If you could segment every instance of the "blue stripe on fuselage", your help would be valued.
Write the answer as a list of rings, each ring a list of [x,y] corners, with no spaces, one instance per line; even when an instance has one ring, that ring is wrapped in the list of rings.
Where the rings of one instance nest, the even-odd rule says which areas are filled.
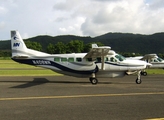
[[[46,65],[55,67],[63,71],[74,73],[79,74],[90,74],[98,72],[98,66],[94,67],[96,68],[92,70],[81,71],[75,70],[62,65],[54,62],[52,61],[41,59],[16,59],[12,58],[12,60],[13,60],[20,63],[31,65],[36,65],[34,66],[39,65]]]
[[[125,64],[125,65],[114,63],[109,62],[105,62],[105,64],[114,65],[114,66],[118,66],[131,67],[138,67],[143,65],[129,65]],[[102,63],[100,62],[94,62],[97,63]]]

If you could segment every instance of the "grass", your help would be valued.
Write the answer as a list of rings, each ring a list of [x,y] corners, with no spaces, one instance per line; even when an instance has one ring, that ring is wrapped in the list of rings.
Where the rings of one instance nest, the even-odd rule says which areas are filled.
[[[148,74],[164,74],[164,69],[148,69],[146,70]]]
[[[42,68],[41,67],[37,67],[29,65],[24,64],[20,64],[11,60],[0,60],[0,76],[60,76],[63,74],[59,74],[51,70]]]

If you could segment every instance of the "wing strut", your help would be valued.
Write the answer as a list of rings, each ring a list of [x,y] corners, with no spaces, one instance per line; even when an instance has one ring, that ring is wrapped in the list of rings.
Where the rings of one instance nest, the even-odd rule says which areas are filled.
[[[104,46],[98,47],[97,44],[93,44],[91,50],[84,56],[84,60],[86,58],[92,58],[92,60],[94,60],[99,57],[101,57],[101,64],[102,62],[101,66],[101,70],[105,70],[105,69],[104,65],[105,61],[104,59],[107,54],[108,54],[110,49],[112,48],[108,46]]]

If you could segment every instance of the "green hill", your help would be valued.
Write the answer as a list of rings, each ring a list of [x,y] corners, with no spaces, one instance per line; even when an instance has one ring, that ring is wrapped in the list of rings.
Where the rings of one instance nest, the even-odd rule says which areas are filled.
[[[92,42],[100,42],[107,46],[109,46],[114,50],[118,52],[132,52],[144,54],[151,53],[164,53],[164,33],[157,33],[150,35],[135,34],[129,33],[106,33],[106,34],[99,36],[95,37],[91,37],[87,36],[88,37],[81,36],[67,35],[55,36],[55,37],[44,35],[46,36],[38,36],[31,38],[25,40],[28,40],[38,42],[42,45],[44,51],[45,51],[48,44],[50,43],[55,44],[58,42],[68,43],[69,41],[74,40],[81,40],[85,43],[84,44]],[[6,40],[8,41],[0,41],[0,50],[10,50],[10,40]]]

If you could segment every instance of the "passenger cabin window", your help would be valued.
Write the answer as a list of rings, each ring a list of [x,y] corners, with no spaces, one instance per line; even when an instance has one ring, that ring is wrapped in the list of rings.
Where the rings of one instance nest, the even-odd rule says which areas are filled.
[[[117,60],[115,58],[111,57],[110,60],[112,62],[117,62]]]
[[[101,62],[101,57],[98,57],[97,60],[97,62]]]
[[[93,58],[87,58],[86,61],[90,61],[91,63],[92,59]]]
[[[105,61],[109,61],[108,56],[107,58],[106,56]]]
[[[76,58],[77,63],[78,62],[81,62],[82,60],[82,58]]]
[[[67,62],[67,58],[61,58],[61,62]]]
[[[60,62],[60,58],[59,57],[55,57],[57,58],[54,58],[55,63],[56,62]]]
[[[74,58],[68,58],[68,62],[74,62]]]

